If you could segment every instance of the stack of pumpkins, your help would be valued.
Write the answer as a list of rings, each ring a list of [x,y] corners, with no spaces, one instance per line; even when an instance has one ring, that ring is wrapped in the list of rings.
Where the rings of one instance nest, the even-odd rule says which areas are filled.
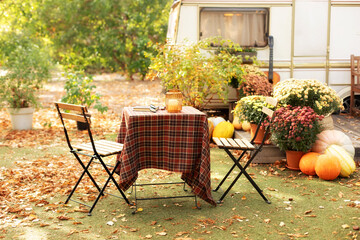
[[[233,135],[235,130],[239,130],[250,131],[250,123],[245,121],[241,122],[238,117],[234,117],[234,119],[232,123],[231,124],[228,120],[227,122],[223,117],[210,117],[209,119],[208,117],[209,134],[210,140],[212,137],[225,138],[231,138]]]
[[[310,175],[318,175],[319,178],[325,180],[333,180],[339,176],[344,177],[348,177],[355,171],[356,165],[354,160],[355,150],[352,144],[351,140],[347,135],[340,131],[334,130],[326,130],[317,135],[317,140],[312,148],[311,152],[306,153],[300,160],[299,165],[300,170],[305,174]]]
[[[227,121],[224,118],[220,117],[210,117],[212,118],[208,118],[209,134],[211,140],[211,137],[226,138],[230,138],[233,136],[234,132],[234,128],[233,124]]]
[[[251,127],[250,123],[246,121],[242,121],[238,118],[240,117],[234,116],[233,122],[232,123],[235,129],[238,130],[250,131]]]

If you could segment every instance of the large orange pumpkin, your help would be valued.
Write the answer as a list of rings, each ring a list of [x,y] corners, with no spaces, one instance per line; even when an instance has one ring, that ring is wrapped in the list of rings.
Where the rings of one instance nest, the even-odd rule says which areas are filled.
[[[316,173],[319,177],[320,178],[324,180],[332,180],[338,177],[341,171],[341,166],[339,161],[337,158],[330,154],[321,154],[318,158],[315,165],[315,171]]]
[[[307,175],[315,175],[315,165],[318,158],[321,154],[314,152],[309,152],[307,153],[301,157],[299,164],[300,171]]]

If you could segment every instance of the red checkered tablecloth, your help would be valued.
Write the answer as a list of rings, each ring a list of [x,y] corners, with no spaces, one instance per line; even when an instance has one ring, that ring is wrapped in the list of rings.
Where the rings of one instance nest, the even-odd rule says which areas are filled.
[[[138,171],[147,168],[151,168],[162,169],[182,173],[182,178],[193,190],[195,194],[212,205],[216,205],[211,194],[210,163],[209,136],[207,118],[205,114],[192,107],[185,106],[180,113],[169,113],[165,110],[157,111],[156,113],[148,112],[136,112],[130,107],[124,108],[122,114],[120,129],[117,141],[124,144],[123,152],[116,159],[121,162],[117,171],[120,177],[119,185],[123,190],[127,190],[136,180],[138,176]]]

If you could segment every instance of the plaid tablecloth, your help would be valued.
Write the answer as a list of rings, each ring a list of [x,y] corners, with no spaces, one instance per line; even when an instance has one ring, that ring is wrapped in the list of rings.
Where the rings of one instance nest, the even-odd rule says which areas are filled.
[[[136,112],[130,107],[124,108],[122,114],[122,118],[117,141],[124,144],[123,152],[116,159],[121,162],[117,171],[120,177],[119,185],[123,190],[127,190],[136,180],[138,176],[138,171],[147,168],[151,168],[162,169],[182,173],[181,177],[192,189],[195,194],[212,205],[216,205],[211,194],[210,161],[208,124],[205,114],[192,107],[185,106],[180,113],[169,113],[165,110],[157,111],[157,113],[147,112]]]

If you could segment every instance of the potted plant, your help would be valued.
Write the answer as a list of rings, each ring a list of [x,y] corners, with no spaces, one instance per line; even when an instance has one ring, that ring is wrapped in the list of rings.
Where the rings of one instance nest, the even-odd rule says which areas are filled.
[[[341,110],[343,107],[342,99],[337,95],[336,91],[324,84],[317,80],[313,79],[287,79],[289,80],[282,81],[275,85],[273,93],[273,96],[279,100],[279,104],[283,106],[287,105],[296,106],[308,106],[312,108],[317,114],[325,116],[324,121],[331,122],[327,124],[333,129],[332,122],[331,114],[336,111]]]
[[[318,135],[322,130],[319,121],[323,119],[323,115],[318,115],[311,107],[305,106],[292,106],[288,105],[287,107],[281,107],[274,112],[274,118],[271,125],[271,139],[281,150],[286,152],[287,160],[287,164],[289,169],[299,170],[299,161],[302,155],[309,151],[316,140]],[[291,156],[297,156],[293,159]]]
[[[108,106],[102,106],[100,99],[101,95],[93,91],[97,87],[93,83],[93,78],[91,75],[87,76],[83,71],[76,71],[74,72],[66,72],[65,74],[66,80],[64,88],[66,93],[62,98],[61,101],[67,103],[86,106],[89,109],[92,105],[94,109],[97,109],[101,113],[102,113],[108,110]],[[87,129],[85,124],[81,122],[77,122],[77,126],[78,130],[83,130]]]
[[[242,84],[238,87],[239,98],[246,96],[255,95],[271,96],[273,90],[272,85],[268,80],[265,74],[263,72],[263,75],[257,74],[248,74],[244,76],[244,80]]]
[[[261,123],[263,115],[262,110],[264,106],[268,107],[270,109],[274,110],[274,106],[270,105],[271,104],[266,103],[266,97],[259,95],[252,95],[245,97],[241,98],[237,103],[233,111],[234,117],[237,117],[242,120],[250,122],[251,128],[251,138],[253,138],[258,125]],[[253,141],[260,144],[264,136],[264,131],[265,129],[263,125],[260,128],[255,140]]]
[[[48,49],[47,49],[45,44],[39,39],[32,38],[22,33],[6,32],[1,35],[0,40],[0,52],[1,50],[0,60],[1,64],[4,69],[4,74],[0,78],[0,101],[6,105],[10,114],[13,129],[17,130],[30,129],[32,128],[32,116],[35,108],[40,105],[37,94],[39,89],[43,86],[44,82],[50,77],[50,71],[51,63]]]

